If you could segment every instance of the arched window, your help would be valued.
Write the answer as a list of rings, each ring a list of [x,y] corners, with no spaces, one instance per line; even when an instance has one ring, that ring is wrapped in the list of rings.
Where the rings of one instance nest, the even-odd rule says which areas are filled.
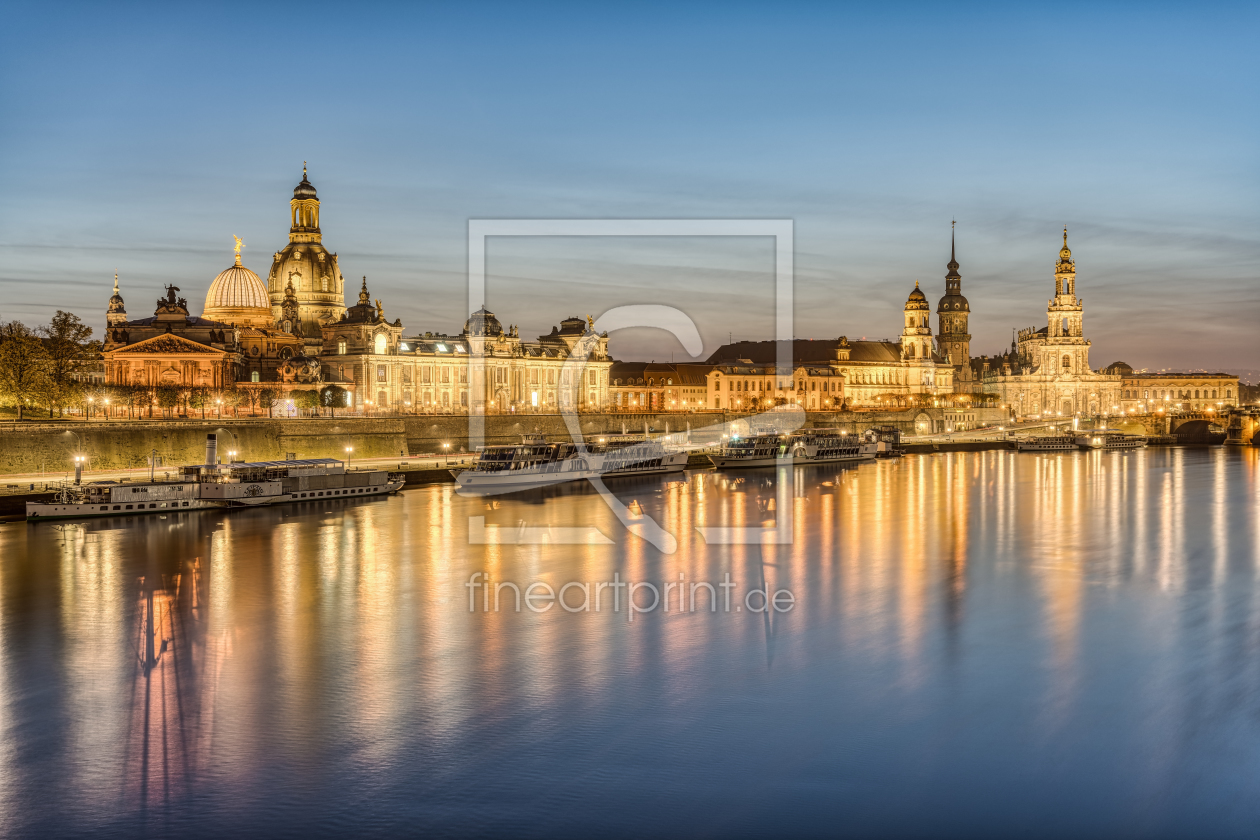
[[[376,355],[383,355],[387,353],[387,336],[383,333],[376,335],[374,351]]]

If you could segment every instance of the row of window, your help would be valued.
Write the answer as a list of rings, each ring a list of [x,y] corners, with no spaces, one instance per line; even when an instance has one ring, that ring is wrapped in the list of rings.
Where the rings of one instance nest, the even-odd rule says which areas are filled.
[[[1156,389],[1154,399],[1218,399],[1218,392],[1222,389],[1210,389],[1210,397],[1208,389],[1180,389]],[[1123,399],[1138,399],[1138,389],[1124,389],[1123,394]],[[1141,399],[1152,399],[1152,389],[1143,389]],[[1223,390],[1225,399],[1232,399],[1232,388]]]

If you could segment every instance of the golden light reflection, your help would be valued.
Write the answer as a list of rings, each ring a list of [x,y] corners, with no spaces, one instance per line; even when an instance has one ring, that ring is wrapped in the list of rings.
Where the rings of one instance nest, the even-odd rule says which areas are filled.
[[[72,782],[88,804],[124,799],[130,808],[151,809],[193,794],[199,780],[230,765],[261,766],[276,748],[309,767],[340,749],[385,772],[407,766],[417,729],[437,744],[506,709],[549,715],[562,694],[577,707],[609,705],[608,687],[663,674],[669,703],[701,703],[717,662],[777,670],[824,635],[834,661],[877,663],[901,692],[912,692],[944,669],[973,665],[997,634],[1027,635],[1047,678],[1046,723],[1053,726],[1073,711],[1091,641],[1091,618],[1111,615],[1123,598],[1150,597],[1156,606],[1197,586],[1212,588],[1207,620],[1222,628],[1240,619],[1237,593],[1260,575],[1260,500],[1256,449],[1241,447],[1076,453],[938,453],[846,466],[788,468],[782,497],[773,471],[699,472],[673,483],[629,480],[609,487],[675,533],[679,550],[668,556],[623,530],[599,496],[582,486],[487,501],[463,498],[440,484],[369,502],[133,523],[121,521],[62,531],[43,525],[0,529],[0,639],[0,722],[28,752],[13,698],[35,681],[52,681],[76,761]],[[798,608],[778,616],[711,613],[702,594],[697,610],[628,617],[611,611],[605,589],[601,613],[504,609],[470,612],[465,582],[474,571],[496,583],[545,581],[555,590],[568,581],[716,582],[731,573],[738,605],[751,585],[790,589]],[[593,525],[614,539],[615,545],[469,545],[466,524],[471,515],[501,527]],[[787,517],[793,526],[792,544],[708,545],[695,526],[747,528]],[[46,639],[57,640],[58,669],[31,661]],[[1170,644],[1186,629],[1171,621],[1152,629],[1157,644]],[[0,779],[17,777],[16,749],[0,753]],[[12,806],[0,791],[0,816]]]

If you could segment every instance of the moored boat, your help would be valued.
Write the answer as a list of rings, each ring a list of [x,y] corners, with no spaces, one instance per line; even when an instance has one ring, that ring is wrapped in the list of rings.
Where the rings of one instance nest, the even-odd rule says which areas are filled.
[[[741,437],[733,437],[726,442],[719,453],[708,455],[717,469],[772,466],[871,460],[877,457],[880,447],[879,441],[868,440],[833,429],[811,429],[790,433],[764,431]]]
[[[1048,436],[1038,436],[1018,439],[1015,444],[1017,451],[1047,452],[1058,451],[1076,451],[1078,447],[1076,436],[1072,435],[1050,435]]]
[[[1145,436],[1127,434],[1112,430],[1100,429],[1077,434],[1075,439],[1077,446],[1082,449],[1089,450],[1128,450],[1145,448],[1148,442]]]
[[[404,485],[404,475],[377,469],[348,469],[345,462],[331,458],[217,464],[215,442],[207,441],[207,464],[181,467],[179,477],[173,480],[129,482],[103,481],[62,487],[50,501],[26,503],[27,520],[84,518],[256,507],[326,497],[347,498],[394,493]]]
[[[584,479],[682,472],[687,467],[688,453],[685,449],[667,446],[658,439],[636,436],[604,437],[593,443],[548,442],[542,436],[526,436],[520,444],[486,446],[480,449],[472,466],[463,470],[453,470],[460,492],[482,495],[510,492]]]

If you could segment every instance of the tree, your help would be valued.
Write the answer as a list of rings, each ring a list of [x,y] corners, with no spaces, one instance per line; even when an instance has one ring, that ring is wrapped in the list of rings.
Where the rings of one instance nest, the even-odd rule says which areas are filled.
[[[335,385],[327,385],[319,394],[319,403],[323,406],[330,408],[331,416],[335,418],[335,409],[338,407],[344,407],[348,404],[347,399],[349,392],[345,389]]]
[[[38,405],[46,398],[49,387],[49,361],[47,349],[34,332],[17,320],[0,325],[0,397],[16,404],[18,420],[23,419],[23,410],[34,400]]]
[[[204,421],[206,409],[213,401],[211,391],[207,388],[203,386],[194,386],[188,389],[188,406],[194,410],[200,410]]]
[[[244,397],[242,390],[233,385],[230,385],[223,388],[219,393],[217,399],[221,403],[224,408],[229,408],[233,409],[233,414],[238,416],[236,409],[241,404]]]
[[[163,411],[163,417],[169,417],[169,411],[179,405],[181,401],[181,391],[178,387],[171,385],[159,385],[154,390],[154,396],[158,405]]]
[[[258,390],[258,398],[260,403],[266,405],[269,418],[273,417],[273,410],[274,404],[280,400],[282,393],[278,387],[266,386]]]
[[[44,339],[48,360],[48,397],[50,413],[55,405],[59,414],[63,413],[65,404],[73,401],[76,383],[74,374],[87,358],[99,352],[99,342],[90,341],[93,329],[83,323],[79,316],[58,309],[48,326],[39,328],[38,333]]]
[[[250,410],[251,415],[253,415],[260,403],[260,389],[247,386],[239,389],[241,396],[240,404],[248,406]]]
[[[313,410],[319,406],[319,393],[313,390],[296,390],[290,393],[290,397],[293,401],[296,408],[301,409]]]

